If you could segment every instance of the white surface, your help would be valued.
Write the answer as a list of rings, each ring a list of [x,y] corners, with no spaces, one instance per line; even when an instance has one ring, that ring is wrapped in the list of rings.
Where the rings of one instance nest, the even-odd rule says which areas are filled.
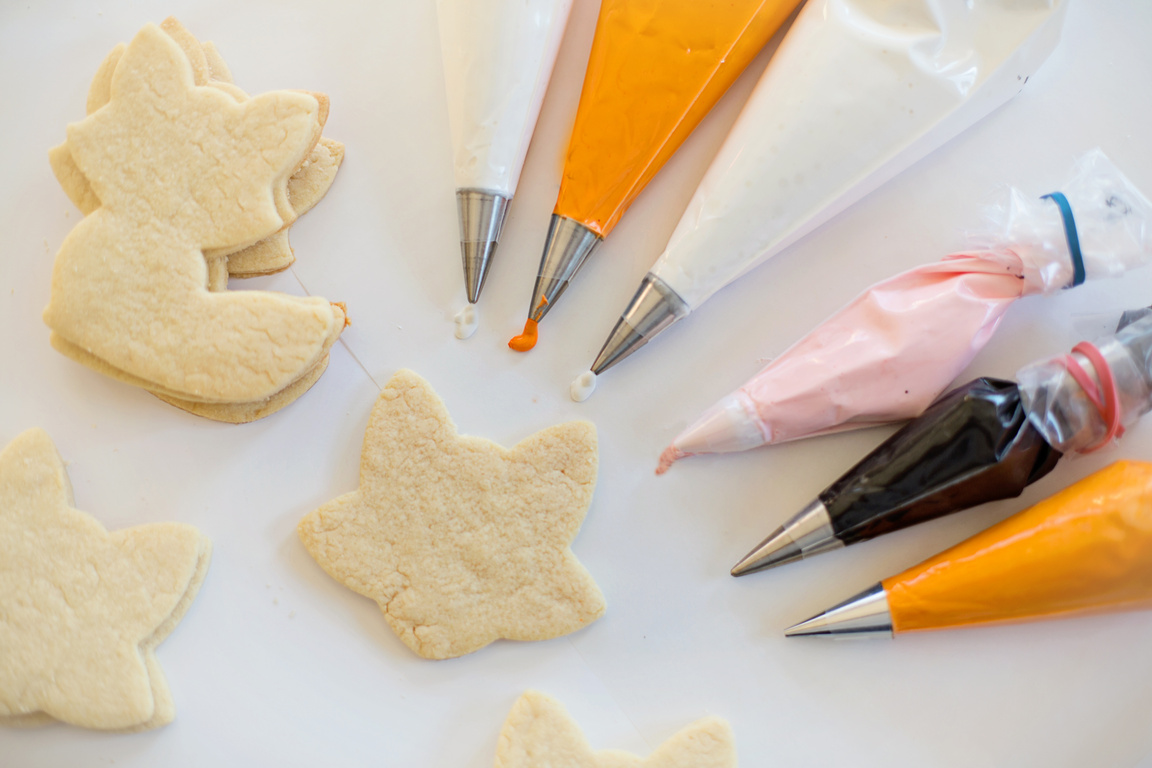
[[[691,720],[710,712],[732,721],[743,766],[1133,766],[1152,750],[1152,612],[852,643],[785,640],[785,628],[1121,457],[1152,459],[1152,424],[1133,427],[1120,449],[1065,463],[1020,499],[988,506],[770,573],[732,580],[731,564],[889,432],[884,430],[829,437],[732,456],[687,458],[659,479],[652,474],[659,452],[686,422],[870,283],[955,249],[993,184],[1007,181],[1040,194],[1054,189],[1077,154],[1097,143],[1147,192],[1151,190],[1152,4],[1136,0],[1073,1],[1063,44],[1017,99],[746,278],[603,378],[588,403],[570,402],[567,385],[590,361],[668,235],[766,59],[762,55],[637,202],[544,323],[538,349],[521,356],[503,346],[523,323],[594,25],[596,3],[577,0],[539,126],[482,303],[481,329],[467,342],[454,339],[452,317],[464,301],[446,109],[433,3],[172,2],[36,3],[23,0],[0,5],[0,69],[5,95],[0,140],[7,154],[0,182],[0,442],[35,424],[48,429],[69,465],[78,505],[112,528],[165,519],[195,523],[215,541],[213,564],[194,607],[157,652],[177,701],[176,723],[145,735],[109,735],[66,726],[0,731],[0,766],[310,765],[488,768],[505,713],[523,689],[536,686],[563,701],[596,747],[646,751]],[[332,104],[328,134],[347,143],[346,161],[328,198],[293,227],[296,267],[254,285],[346,301],[353,321],[319,384],[290,409],[239,428],[200,420],[80,367],[52,351],[42,322],[54,252],[79,217],[48,170],[46,151],[82,113],[89,77],[110,47],[171,13],[221,49],[239,85],[252,92],[280,87],[325,90]],[[378,384],[405,365],[432,381],[463,431],[510,444],[556,421],[585,416],[599,425],[603,474],[575,550],[609,598],[608,614],[584,632],[544,643],[499,643],[454,662],[421,661],[394,638],[374,604],[328,579],[300,546],[293,527],[306,512],[357,485],[360,442]],[[1152,269],[1055,296],[1022,300],[967,373],[1007,376],[1030,360],[1074,344],[1078,316],[1152,301]]]

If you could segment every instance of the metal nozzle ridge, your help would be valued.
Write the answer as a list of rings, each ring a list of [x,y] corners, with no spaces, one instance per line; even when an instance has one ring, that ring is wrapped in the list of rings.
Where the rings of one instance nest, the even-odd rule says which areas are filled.
[[[732,576],[739,576],[796,561],[844,546],[843,542],[837,538],[829,515],[823,503],[816,499],[782,525],[731,569]]]
[[[636,293],[616,324],[591,367],[592,371],[598,375],[630,355],[671,324],[689,313],[689,306],[676,292],[657,276],[649,273],[645,277]]]
[[[887,594],[881,583],[872,587],[816,616],[787,629],[784,634],[789,637],[817,635],[832,636],[873,636],[880,635],[892,637],[894,632],[892,617],[887,598]]]
[[[476,303],[482,290],[503,226],[510,198],[482,190],[472,189],[459,189],[456,194],[460,229],[461,248],[466,287],[469,303]]]
[[[561,215],[553,214],[551,220],[527,316],[538,323],[568,286],[569,282],[579,270],[587,258],[603,239],[582,223]]]

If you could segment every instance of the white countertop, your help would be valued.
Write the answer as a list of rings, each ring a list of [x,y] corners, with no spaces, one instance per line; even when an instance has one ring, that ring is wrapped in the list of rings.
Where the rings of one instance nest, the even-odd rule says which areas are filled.
[[[1018,98],[721,295],[603,378],[584,405],[568,400],[568,383],[586,367],[657,254],[767,59],[762,54],[639,199],[542,324],[539,348],[523,356],[504,347],[524,320],[599,4],[578,0],[481,307],[480,330],[464,343],[453,338],[452,317],[464,302],[442,75],[433,2],[310,3],[297,1],[13,2],[0,7],[1,146],[7,150],[0,187],[0,445],[33,425],[47,429],[68,463],[77,505],[111,528],[165,520],[193,522],[215,542],[212,565],[195,605],[157,652],[176,700],[177,720],[161,730],[133,735],[102,734],[64,725],[0,732],[0,764],[7,766],[310,765],[487,768],[506,712],[524,688],[542,689],[565,704],[594,747],[646,752],[705,713],[731,720],[743,766],[1124,766],[1152,752],[1152,611],[846,644],[783,638],[782,630],[1120,458],[1152,459],[1152,423],[1132,428],[1119,448],[1063,463],[1024,495],[776,571],[733,580],[731,564],[891,431],[882,428],[727,456],[690,458],[659,479],[652,472],[661,449],[697,414],[870,283],[959,248],[992,187],[1005,181],[1039,194],[1055,190],[1080,152],[1098,144],[1147,193],[1152,193],[1152,3],[1135,0],[1072,0],[1062,44]],[[110,47],[171,13],[221,50],[238,84],[250,92],[292,87],[330,94],[327,134],[347,144],[346,160],[328,197],[291,229],[297,261],[290,271],[250,285],[346,301],[352,321],[318,384],[295,404],[263,421],[240,427],[200,420],[89,371],[51,350],[43,322],[54,253],[81,216],[55,184],[46,152],[82,114],[89,79]],[[379,385],[401,366],[419,371],[441,394],[462,432],[510,444],[566,418],[588,418],[599,427],[602,476],[574,550],[606,593],[606,617],[577,634],[542,643],[499,642],[457,661],[431,662],[416,657],[393,635],[375,605],[326,577],[295,537],[295,523],[310,510],[357,486],[360,442]],[[1090,315],[1152,302],[1152,268],[1123,279],[1019,302],[965,375],[1012,375],[1021,364],[1071,347]]]

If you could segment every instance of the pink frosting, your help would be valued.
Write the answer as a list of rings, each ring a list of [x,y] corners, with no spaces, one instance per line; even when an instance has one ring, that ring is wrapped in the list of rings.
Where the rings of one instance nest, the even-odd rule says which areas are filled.
[[[933,264],[918,267],[876,284],[779,356],[739,389],[753,404],[765,444],[917,417],[948,386],[992,336],[1008,306],[1025,293],[1035,292],[1024,280],[1022,260],[1010,251],[955,254]],[[708,451],[689,427],[662,456],[661,469],[683,456]]]
[[[683,458],[693,455],[680,450],[674,445],[669,445],[662,453],[655,474],[660,475],[664,474],[671,466],[675,462]]]

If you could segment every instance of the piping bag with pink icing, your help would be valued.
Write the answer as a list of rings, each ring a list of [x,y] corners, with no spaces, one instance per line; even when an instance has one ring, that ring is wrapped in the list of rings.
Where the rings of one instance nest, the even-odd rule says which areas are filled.
[[[691,454],[741,451],[763,445],[909,419],[921,414],[989,340],[1009,306],[1024,295],[1050,294],[1088,279],[1119,276],[1152,260],[1152,205],[1098,148],[1087,153],[1076,163],[1071,180],[1056,193],[1036,198],[1010,188],[989,212],[990,225],[973,250],[951,255],[877,283],[766,366],[757,375],[710,408],[663,452],[657,474],[662,474],[675,461]]]

